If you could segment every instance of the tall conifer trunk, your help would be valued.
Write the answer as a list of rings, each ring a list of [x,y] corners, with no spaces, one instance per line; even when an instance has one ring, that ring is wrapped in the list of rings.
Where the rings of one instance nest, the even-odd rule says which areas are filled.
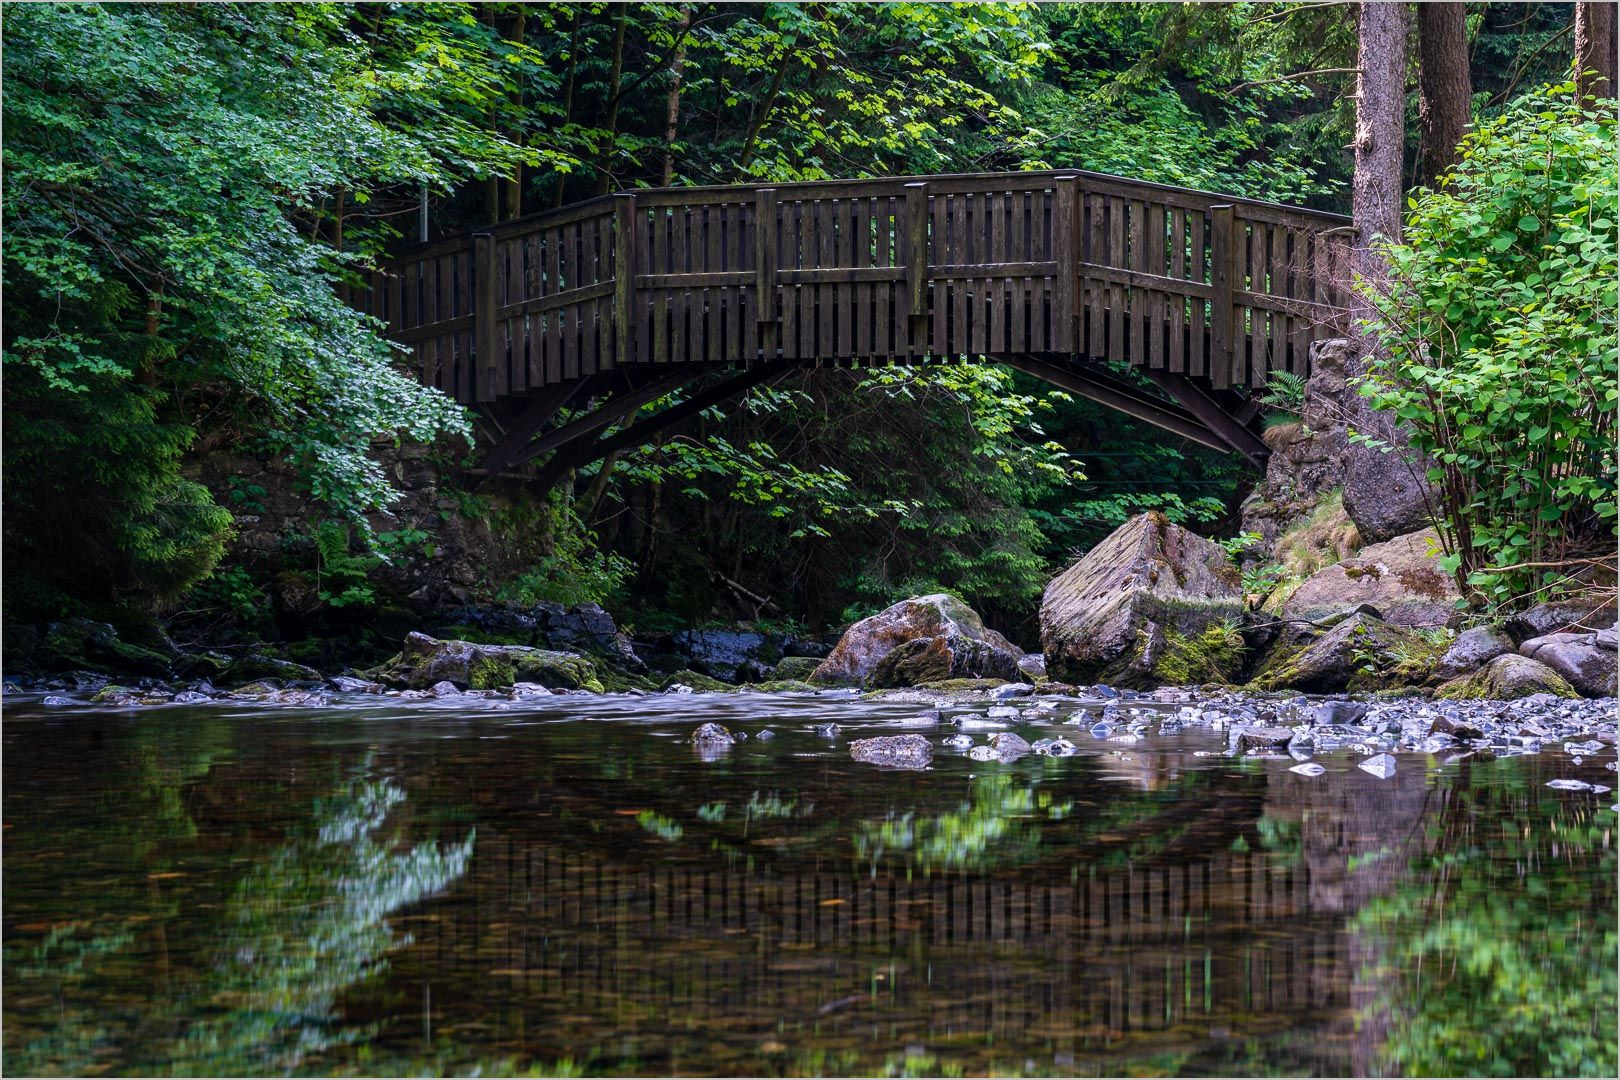
[[[1458,160],[1457,147],[1471,121],[1471,88],[1465,5],[1454,1],[1418,4],[1420,63],[1420,103],[1419,112],[1422,139],[1419,183],[1429,187]]]

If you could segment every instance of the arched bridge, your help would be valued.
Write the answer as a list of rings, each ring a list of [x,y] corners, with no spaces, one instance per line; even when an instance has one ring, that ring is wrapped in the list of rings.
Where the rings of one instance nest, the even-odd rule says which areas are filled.
[[[420,379],[478,410],[487,477],[557,450],[542,479],[629,445],[798,365],[916,363],[982,355],[1211,447],[1263,459],[1252,392],[1275,370],[1307,375],[1310,342],[1333,333],[1345,301],[1351,222],[1338,215],[1083,172],[1050,171],[641,190],[616,194],[404,250],[380,267],[360,304],[387,324],[387,336],[411,349]],[[629,425],[636,408],[690,386],[682,403]],[[1149,381],[1124,379],[1104,365],[1128,363]]]

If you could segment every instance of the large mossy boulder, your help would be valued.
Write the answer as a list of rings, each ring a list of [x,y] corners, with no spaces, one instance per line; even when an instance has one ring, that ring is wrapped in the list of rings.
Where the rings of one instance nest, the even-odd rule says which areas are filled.
[[[1128,521],[1047,585],[1040,612],[1041,639],[1049,678],[1066,683],[1104,682],[1129,687],[1144,687],[1178,679],[1158,669],[1166,657],[1179,655],[1178,642],[1197,641],[1218,624],[1234,624],[1242,617],[1242,594],[1239,575],[1220,547],[1169,522],[1161,513],[1144,514]]]
[[[123,640],[117,630],[110,624],[81,617],[74,617],[48,624],[39,641],[34,658],[43,669],[58,671],[84,670],[112,674],[166,675],[176,656],[172,650],[161,650]]]
[[[386,684],[421,690],[446,680],[460,689],[498,689],[525,682],[553,688],[604,691],[591,660],[574,653],[521,646],[480,644],[459,640],[439,640],[417,632],[407,634],[401,653],[366,675]]]
[[[1436,698],[1456,700],[1512,700],[1545,693],[1564,698],[1574,698],[1579,696],[1572,686],[1553,669],[1537,660],[1517,654],[1510,653],[1496,657],[1478,671],[1446,682],[1435,691]]]
[[[1018,664],[1024,652],[996,631],[986,628],[978,614],[957,598],[942,593],[907,599],[851,626],[826,659],[817,666],[810,680],[825,685],[865,685],[872,688],[896,688],[960,678],[1023,681]]]
[[[1309,576],[1282,604],[1277,614],[1286,619],[1319,620],[1347,613],[1365,604],[1376,608],[1388,623],[1412,627],[1443,627],[1454,612],[1459,595],[1454,579],[1439,568],[1439,538],[1433,529],[1426,529],[1365,547],[1356,556],[1326,567]]]
[[[1364,612],[1322,624],[1294,624],[1271,645],[1249,686],[1257,691],[1296,690],[1311,693],[1333,693],[1419,687],[1429,680],[1446,644]]]

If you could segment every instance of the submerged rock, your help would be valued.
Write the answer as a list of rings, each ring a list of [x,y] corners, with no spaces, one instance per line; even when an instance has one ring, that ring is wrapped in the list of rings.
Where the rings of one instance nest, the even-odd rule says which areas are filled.
[[[721,724],[710,722],[701,725],[691,733],[689,741],[694,744],[729,745],[735,741],[734,737],[730,731]]]
[[[1477,672],[1451,680],[1435,690],[1435,698],[1457,700],[1480,699],[1508,701],[1548,693],[1561,698],[1574,698],[1579,696],[1566,680],[1550,667],[1534,659],[1516,654],[1505,654],[1494,659]]]
[[[1387,779],[1395,774],[1396,768],[1396,759],[1392,754],[1381,753],[1358,763],[1358,768],[1381,779]]]
[[[927,767],[931,762],[932,749],[927,739],[920,735],[882,736],[851,741],[850,754],[856,761],[893,768],[920,769]]]
[[[1077,683],[1103,681],[1141,688],[1159,681],[1205,681],[1234,673],[1238,655],[1210,658],[1216,673],[1196,672],[1189,679],[1159,670],[1165,659],[1224,620],[1237,620],[1243,612],[1239,576],[1220,547],[1169,522],[1161,513],[1148,513],[1128,521],[1052,581],[1044,592],[1040,614],[1041,638],[1048,672],[1054,679]]]
[[[493,689],[510,687],[519,682],[531,682],[553,688],[584,689],[599,693],[604,690],[591,661],[577,654],[522,646],[478,644],[460,640],[439,640],[417,632],[408,633],[400,653],[381,666],[363,674],[386,684],[411,689],[425,689],[446,680],[460,689]]]
[[[1453,578],[1439,569],[1439,537],[1431,527],[1363,548],[1357,556],[1323,568],[1304,581],[1281,606],[1278,613],[1286,618],[1315,621],[1349,612],[1364,604],[1374,606],[1388,623],[1412,627],[1440,627],[1452,616],[1459,594]]]
[[[1294,736],[1293,730],[1286,728],[1255,726],[1245,726],[1234,730],[1235,748],[1241,751],[1285,749]]]
[[[1031,752],[1033,748],[1025,739],[1013,732],[998,732],[990,737],[989,744],[1001,761],[1012,761]]]
[[[834,685],[866,685],[876,688],[906,687],[963,678],[1015,681],[1022,679],[1018,664],[1024,653],[996,631],[986,628],[978,614],[959,600],[945,593],[907,599],[850,627],[826,659],[815,670],[811,681]]]

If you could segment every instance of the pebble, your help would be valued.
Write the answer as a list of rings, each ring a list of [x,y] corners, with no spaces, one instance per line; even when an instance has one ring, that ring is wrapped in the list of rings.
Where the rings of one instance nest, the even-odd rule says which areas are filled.
[[[945,746],[955,749],[965,749],[971,747],[974,741],[972,737],[968,735],[959,733],[948,736],[943,741]]]

